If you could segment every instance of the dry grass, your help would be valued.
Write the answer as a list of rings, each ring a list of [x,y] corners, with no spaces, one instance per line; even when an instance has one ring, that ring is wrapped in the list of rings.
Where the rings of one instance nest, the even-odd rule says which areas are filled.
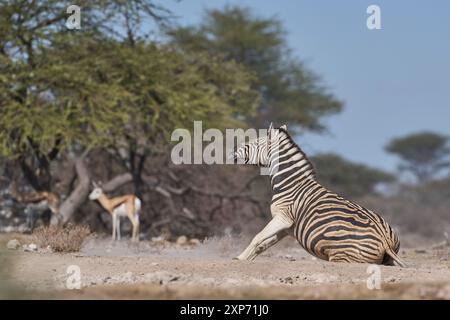
[[[49,246],[53,251],[58,252],[78,252],[81,248],[83,243],[86,238],[91,232],[88,226],[80,225],[68,225],[67,227],[51,226],[38,228],[34,233],[35,240],[39,246],[45,248]]]

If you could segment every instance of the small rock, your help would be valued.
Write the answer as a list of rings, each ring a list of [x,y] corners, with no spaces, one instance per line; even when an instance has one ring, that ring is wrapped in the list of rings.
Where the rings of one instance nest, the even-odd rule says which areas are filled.
[[[393,283],[397,281],[398,280],[394,277],[389,277],[384,281],[386,282]]]
[[[12,250],[16,250],[21,246],[20,242],[16,239],[14,239],[9,241],[8,241],[7,245],[7,249]]]
[[[149,265],[151,266],[158,266],[159,264],[155,262],[154,262]]]
[[[285,258],[290,261],[296,261],[296,259],[291,255],[287,254],[286,256],[285,254]]]
[[[427,252],[425,249],[417,249],[413,252],[420,254],[423,254]]]
[[[28,252],[32,252],[37,251],[37,245],[33,243],[32,243],[28,245],[24,245],[23,247],[24,251]]]
[[[156,242],[158,243],[163,242],[165,241],[165,237],[161,236],[156,236],[158,237],[152,237],[151,240],[152,242]]]
[[[186,244],[188,240],[186,236],[180,236],[179,238],[178,236],[176,243],[179,245],[184,245]]]
[[[292,277],[287,277],[285,278],[281,278],[279,279],[281,283],[292,284],[294,283],[292,282],[294,282]]]
[[[199,245],[201,242],[199,239],[193,238],[189,240],[189,244],[194,245]]]

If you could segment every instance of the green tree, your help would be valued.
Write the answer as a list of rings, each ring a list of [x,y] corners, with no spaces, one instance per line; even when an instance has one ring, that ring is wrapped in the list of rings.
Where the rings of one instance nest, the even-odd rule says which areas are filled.
[[[119,46],[107,52],[107,66],[115,66],[115,74],[109,73],[108,77],[115,83],[116,81],[125,94],[122,108],[129,116],[127,123],[123,124],[123,130],[117,130],[113,142],[108,147],[122,162],[132,175],[137,194],[141,192],[140,188],[142,171],[145,161],[148,157],[165,150],[171,133],[175,128],[184,127],[192,128],[192,119],[202,119],[205,126],[220,128],[244,125],[238,119],[254,112],[258,96],[250,87],[252,77],[240,66],[232,62],[223,63],[210,57],[201,54],[191,55],[181,54],[169,47],[140,43],[130,46]]]
[[[416,177],[418,182],[428,182],[434,178],[445,169],[450,168],[450,149],[448,145],[449,137],[447,136],[432,132],[422,132],[396,138],[389,142],[385,148],[386,151],[397,156],[403,161],[398,168],[411,173]]]
[[[57,158],[63,148],[80,138],[94,142],[99,135],[88,133],[106,132],[111,120],[100,116],[102,109],[108,109],[116,100],[109,100],[114,93],[98,83],[92,83],[91,78],[82,78],[83,71],[77,72],[75,60],[69,65],[62,64],[64,59],[55,57],[47,59],[46,52],[58,42],[60,46],[64,43],[73,43],[75,35],[84,35],[79,32],[69,32],[64,24],[69,15],[66,10],[72,1],[62,1],[44,0],[40,1],[0,0],[0,7],[0,129],[0,147],[3,154],[14,159],[20,164],[25,176],[36,190],[50,190],[52,185],[51,180],[50,163]],[[129,6],[130,1],[113,1],[91,0],[77,3],[82,7],[82,21],[83,33],[87,34],[91,33],[96,34],[112,30],[110,23],[115,7],[125,8]],[[149,7],[152,1],[137,1],[142,6]],[[126,114],[113,111],[109,114],[122,118]],[[88,118],[94,126],[79,125]],[[67,51],[77,51],[77,47],[66,46]],[[88,110],[79,118],[77,113],[83,111]],[[89,129],[86,135],[81,129]],[[95,64],[96,60],[94,56],[91,64]],[[89,110],[96,110],[94,114]]]
[[[139,182],[140,167],[157,137],[167,136],[168,131],[178,126],[191,126],[191,118],[210,119],[212,125],[223,124],[246,116],[254,110],[257,94],[250,88],[251,76],[236,63],[231,62],[225,63],[203,54],[184,55],[169,47],[148,43],[140,32],[138,15],[142,14],[143,6],[147,4],[152,11],[151,1],[87,1],[83,7],[83,32],[68,31],[64,24],[67,16],[65,2],[46,1],[26,3],[28,10],[24,10],[25,1],[1,1],[0,20],[0,34],[6,35],[0,39],[0,153],[19,162],[25,176],[36,190],[50,190],[52,186],[50,164],[66,150],[81,151],[86,148],[100,146],[126,149],[126,162],[137,183]],[[126,32],[109,32],[110,17],[126,21]]]
[[[310,158],[317,170],[317,177],[319,181],[336,192],[342,195],[355,198],[376,192],[375,187],[381,183],[387,183],[395,180],[394,176],[381,170],[369,167],[363,164],[355,163],[347,160],[338,155],[329,153],[324,153]]]
[[[253,84],[254,88],[260,92],[262,99],[255,116],[248,116],[247,120],[252,126],[265,127],[272,121],[282,123],[289,121],[294,128],[320,131],[325,128],[321,122],[323,116],[330,115],[341,111],[342,105],[323,85],[317,75],[305,67],[302,62],[292,55],[286,41],[284,29],[281,22],[275,18],[261,18],[253,15],[250,9],[226,6],[223,10],[207,10],[200,26],[179,27],[173,29],[168,32],[171,41],[185,51],[199,51],[220,57],[227,61],[231,60],[243,64],[257,76]]]

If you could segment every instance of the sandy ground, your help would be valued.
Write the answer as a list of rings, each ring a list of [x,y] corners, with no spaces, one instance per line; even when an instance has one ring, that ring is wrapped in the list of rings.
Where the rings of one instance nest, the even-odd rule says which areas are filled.
[[[318,260],[307,253],[292,239],[286,239],[251,262],[231,260],[247,245],[249,239],[224,237],[209,239],[196,246],[182,246],[174,244],[162,244],[146,241],[134,244],[126,240],[114,243],[105,239],[89,239],[80,253],[62,254],[46,252],[26,252],[22,250],[3,252],[0,263],[9,265],[1,283],[5,297],[20,298],[28,297],[35,298],[89,299],[95,298],[134,299],[220,299],[224,298],[271,299],[450,299],[450,248],[436,250],[428,247],[401,249],[401,256],[407,264],[407,268],[381,266],[377,269],[371,269],[365,264],[339,264]],[[80,267],[81,289],[67,290],[68,268],[73,265]],[[370,290],[367,285],[368,278],[376,279],[379,274],[381,288]],[[0,234],[0,247],[5,248],[5,242],[15,236],[8,234]],[[22,243],[28,240],[22,236]]]

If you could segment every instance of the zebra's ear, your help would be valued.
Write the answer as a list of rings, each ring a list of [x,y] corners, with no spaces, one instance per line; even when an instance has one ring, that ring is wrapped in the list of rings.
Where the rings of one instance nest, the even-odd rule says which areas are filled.
[[[287,131],[287,125],[285,124],[281,126],[280,129],[285,130],[283,131]]]

